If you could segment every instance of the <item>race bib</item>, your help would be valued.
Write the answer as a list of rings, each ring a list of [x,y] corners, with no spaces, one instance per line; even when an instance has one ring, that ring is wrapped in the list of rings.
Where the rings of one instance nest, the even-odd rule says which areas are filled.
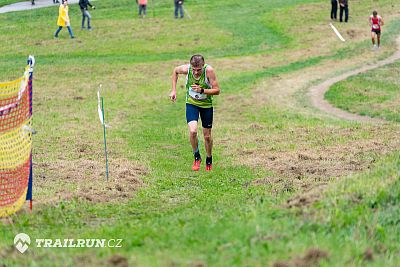
[[[207,95],[206,94],[202,94],[195,91],[190,87],[189,90],[189,96],[196,100],[205,100],[207,99]]]
[[[372,27],[374,29],[378,29],[379,27],[379,25],[377,24],[373,24]]]

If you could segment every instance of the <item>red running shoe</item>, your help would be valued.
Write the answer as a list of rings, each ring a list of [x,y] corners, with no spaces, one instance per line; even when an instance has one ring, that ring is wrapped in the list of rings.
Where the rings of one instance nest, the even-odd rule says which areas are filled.
[[[195,160],[192,166],[192,170],[195,171],[199,171],[201,162],[201,159],[197,160]]]
[[[212,164],[206,164],[206,171],[211,171],[212,169]]]

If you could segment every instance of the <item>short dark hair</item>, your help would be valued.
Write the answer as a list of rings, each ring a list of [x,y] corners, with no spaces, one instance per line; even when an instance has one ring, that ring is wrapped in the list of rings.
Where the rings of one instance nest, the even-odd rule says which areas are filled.
[[[379,13],[378,12],[374,10],[373,13],[374,17],[375,16]]]
[[[190,60],[190,64],[195,67],[200,67],[204,65],[205,61],[203,56],[199,54],[195,54],[197,55],[193,55]]]

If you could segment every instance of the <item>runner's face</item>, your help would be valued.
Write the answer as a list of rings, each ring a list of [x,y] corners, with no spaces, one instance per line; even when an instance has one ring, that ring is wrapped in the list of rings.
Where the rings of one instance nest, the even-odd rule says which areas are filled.
[[[196,67],[192,66],[193,74],[196,78],[200,77],[201,76],[203,71],[203,67],[204,65],[200,67]]]

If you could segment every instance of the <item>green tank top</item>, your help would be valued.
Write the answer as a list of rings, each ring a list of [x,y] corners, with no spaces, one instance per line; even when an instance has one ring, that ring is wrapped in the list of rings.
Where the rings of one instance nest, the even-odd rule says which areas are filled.
[[[206,74],[207,64],[204,65],[202,74],[199,79],[195,79],[193,75],[192,69],[190,64],[189,63],[188,73],[186,79],[186,85],[185,83],[186,90],[186,103],[187,103],[200,107],[205,108],[209,108],[213,106],[212,103],[212,95],[209,95],[198,93],[192,90],[191,87],[192,84],[198,84],[204,89],[210,89],[212,88],[207,78]]]

